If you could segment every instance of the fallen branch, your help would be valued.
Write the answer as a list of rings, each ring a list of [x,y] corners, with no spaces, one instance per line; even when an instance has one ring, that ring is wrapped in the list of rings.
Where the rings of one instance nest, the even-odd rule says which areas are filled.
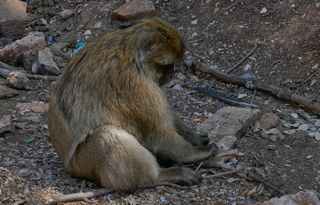
[[[229,171],[217,174],[211,175],[205,175],[201,177],[205,179],[218,177],[231,174],[235,173],[240,172],[242,168],[237,169],[239,168]]]
[[[55,205],[60,203],[76,201],[88,201],[88,198],[91,198],[115,192],[115,190],[106,188],[103,188],[95,190],[88,192],[82,192],[64,195],[55,197],[51,203],[49,204],[54,205]],[[142,189],[149,188],[154,188],[158,186],[170,186],[184,190],[188,188],[186,187],[171,183],[164,182],[162,183],[156,184],[155,186],[151,186],[141,187]]]
[[[5,63],[0,61],[0,68],[5,68],[11,71],[16,71],[19,69],[13,66],[11,66]]]
[[[202,63],[201,62],[200,66],[196,67],[197,70],[201,72],[209,74],[217,78],[226,83],[231,83],[231,84],[243,86],[249,89],[256,90],[258,90],[268,92],[280,99],[286,100],[297,104],[302,106],[307,109],[314,111],[318,114],[320,114],[320,104],[314,100],[306,98],[296,94],[291,91],[276,87],[276,86],[266,84],[266,83],[256,80],[248,80],[230,75],[209,67],[209,66],[206,65]]]
[[[4,77],[2,78],[6,78],[8,77],[10,73],[22,73],[19,75],[22,75],[28,78],[36,80],[52,81],[56,81],[59,77],[60,76],[49,76],[39,75],[29,74],[18,71],[12,71],[9,69],[4,68],[0,68],[0,76]]]

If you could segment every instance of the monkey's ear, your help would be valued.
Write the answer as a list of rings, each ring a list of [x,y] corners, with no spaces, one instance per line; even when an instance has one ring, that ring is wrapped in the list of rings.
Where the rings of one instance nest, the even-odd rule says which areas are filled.
[[[147,42],[146,40],[149,50],[154,50],[157,46],[159,43],[159,42],[158,38],[156,34],[154,34],[150,35],[147,39]]]

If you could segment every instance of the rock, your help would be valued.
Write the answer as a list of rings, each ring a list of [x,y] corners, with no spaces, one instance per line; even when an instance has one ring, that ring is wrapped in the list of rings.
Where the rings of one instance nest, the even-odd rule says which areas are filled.
[[[17,108],[22,111],[32,111],[36,113],[40,113],[48,111],[49,107],[49,104],[47,103],[42,103],[35,102],[31,103],[19,103],[16,105],[16,109]]]
[[[92,32],[90,30],[86,30],[84,33],[84,35],[92,35]]]
[[[187,76],[181,73],[178,73],[178,75],[176,77],[181,80],[185,80],[187,77]]]
[[[58,56],[64,56],[64,54],[63,49],[68,50],[66,49],[69,45],[69,43],[54,43],[52,44],[51,44],[50,48],[52,52],[53,53]]]
[[[32,85],[30,79],[23,74],[24,73],[18,72],[10,72],[7,78],[6,77],[9,86],[13,88],[18,89],[30,90],[32,89]]]
[[[59,16],[61,20],[65,20],[72,16],[73,12],[73,10],[65,9],[65,10],[59,13]]]
[[[191,21],[192,26],[193,25],[197,25],[197,21],[199,20],[195,19],[197,20]]]
[[[7,78],[8,85],[13,88],[17,89],[26,90],[31,90],[32,88],[31,82],[28,77],[24,74],[20,72],[10,72]]]
[[[242,108],[232,107],[226,107],[219,110],[212,116],[207,119],[197,127],[197,131],[206,132],[211,141],[216,143],[220,149],[224,149],[224,150],[232,148],[236,140],[236,138],[240,136],[249,126],[255,122],[260,115],[261,111],[257,109]]]
[[[13,132],[14,130],[14,125],[12,120],[12,116],[10,115],[4,115],[0,120],[0,134],[4,133],[5,132]]]
[[[44,49],[46,46],[45,37],[43,33],[41,32],[30,32],[27,36],[10,44],[6,46],[1,50],[0,57],[4,58],[7,61],[14,63],[19,59],[17,58],[23,54],[29,54],[30,52],[34,52]]]
[[[309,125],[307,124],[303,124],[299,126],[298,129],[298,130],[303,131],[307,131],[309,129]]]
[[[276,114],[272,113],[266,113],[262,115],[259,120],[259,125],[260,123],[261,128],[263,128],[267,130],[271,129],[272,128],[277,127],[281,123],[280,119]]]
[[[19,91],[16,90],[3,85],[0,85],[0,99],[4,99],[13,97],[17,95],[19,95]]]
[[[29,17],[27,13],[26,12],[26,3],[23,2],[18,0],[1,0],[0,3],[0,32],[6,36],[23,36],[25,32],[25,29],[29,21]]]
[[[152,2],[148,0],[135,0],[127,2],[118,8],[113,11],[113,17],[118,20],[123,20],[125,21],[138,18],[144,17],[150,17],[154,16],[156,12],[155,9],[155,8]]]
[[[316,205],[320,203],[320,202],[315,192],[313,191],[301,191],[295,194],[290,194],[282,196],[281,198],[275,197],[266,202],[262,203],[261,205],[302,205],[302,204],[309,205]]]
[[[38,51],[38,53],[34,60],[32,64],[32,71],[33,73],[37,73],[43,75],[59,75],[59,69],[57,65],[53,60],[52,56],[53,56],[51,51],[50,48],[45,48],[45,49]]]

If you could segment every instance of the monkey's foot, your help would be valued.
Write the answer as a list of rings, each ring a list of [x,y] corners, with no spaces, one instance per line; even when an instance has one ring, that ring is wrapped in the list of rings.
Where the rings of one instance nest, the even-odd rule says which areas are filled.
[[[159,184],[168,183],[170,183],[184,185],[190,186],[194,184],[198,184],[200,183],[202,179],[201,175],[198,174],[192,170],[188,168],[176,167],[173,167],[169,168],[162,168],[160,172],[159,179]]]

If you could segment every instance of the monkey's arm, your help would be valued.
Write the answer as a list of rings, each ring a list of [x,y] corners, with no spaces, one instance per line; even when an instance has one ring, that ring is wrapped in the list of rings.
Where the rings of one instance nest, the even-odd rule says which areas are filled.
[[[201,133],[197,134],[192,131],[180,118],[177,114],[174,113],[173,115],[174,119],[174,125],[177,132],[180,135],[186,140],[195,146],[207,145],[210,141],[210,140],[206,134],[205,133]]]

